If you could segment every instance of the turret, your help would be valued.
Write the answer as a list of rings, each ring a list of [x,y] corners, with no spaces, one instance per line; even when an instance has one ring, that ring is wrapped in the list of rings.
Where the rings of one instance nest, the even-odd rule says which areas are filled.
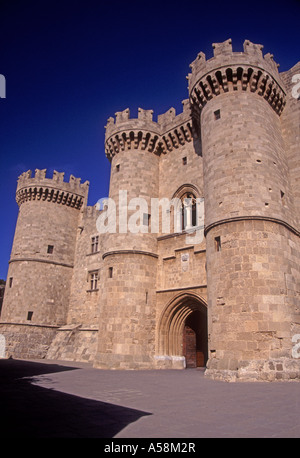
[[[157,122],[153,121],[153,110],[148,110],[138,109],[138,119],[131,119],[129,109],[116,113],[115,118],[109,117],[106,127],[105,146],[106,156],[110,160],[121,151],[127,149],[136,149],[147,150],[157,155],[164,154],[179,146],[191,141],[194,134],[191,116],[190,101],[187,99],[182,101],[183,109],[182,113],[176,115],[175,109],[171,108],[164,114],[158,115]]]
[[[129,109],[116,114],[116,122],[110,117],[106,129],[106,153],[111,162],[111,175],[109,196],[115,204],[116,224],[115,233],[105,232],[102,237],[104,247],[102,277],[105,281],[102,285],[102,299],[99,320],[99,345],[95,366],[103,368],[145,368],[151,366],[155,343],[155,294],[157,251],[156,234],[151,234],[151,197],[158,197],[158,168],[161,149],[158,144],[159,136],[159,126],[152,121],[152,111],[139,109],[138,119],[129,119]],[[142,199],[143,206],[139,207],[140,201],[135,199]]]
[[[89,184],[88,182],[81,184],[80,180],[71,175],[69,182],[64,182],[64,173],[54,172],[52,178],[46,178],[46,170],[36,170],[34,177],[30,171],[24,173],[19,177],[16,195],[16,200],[19,206],[19,211],[9,266],[8,275],[8,287],[6,291],[1,317],[2,323],[16,327],[10,332],[8,345],[13,351],[14,356],[44,356],[47,346],[53,336],[49,329],[54,329],[58,326],[65,325],[68,308],[78,222],[80,211],[86,203]],[[29,354],[23,355],[24,339],[28,342],[31,338],[33,343],[29,347]],[[46,343],[44,339],[49,330],[50,335]]]
[[[205,231],[207,247],[208,307],[210,349],[207,376],[224,378],[274,378],[281,376],[276,368],[283,367],[286,379],[292,374],[297,361],[292,359],[292,342],[296,312],[293,294],[286,285],[287,278],[297,283],[296,258],[299,254],[299,232],[294,210],[294,203],[284,142],[282,136],[280,117],[286,102],[285,90],[272,55],[262,55],[263,46],[244,41],[244,52],[233,52],[231,40],[213,45],[214,55],[208,62],[202,52],[191,65],[192,73],[188,75],[190,100],[194,120],[201,132],[205,197]]]

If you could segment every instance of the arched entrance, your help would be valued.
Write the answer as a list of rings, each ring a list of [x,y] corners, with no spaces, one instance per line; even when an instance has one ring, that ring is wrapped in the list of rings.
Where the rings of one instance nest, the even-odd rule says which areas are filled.
[[[206,309],[202,311],[198,310],[193,311],[186,319],[183,334],[183,355],[186,361],[186,368],[201,367],[205,367],[208,355],[207,346],[207,342],[208,338],[207,333],[207,318]]]
[[[182,293],[173,298],[167,305],[162,314],[158,330],[159,334],[158,339],[158,354],[171,357],[185,357],[185,367],[204,367],[207,361],[208,355],[207,312],[207,308],[204,300],[195,293]]]

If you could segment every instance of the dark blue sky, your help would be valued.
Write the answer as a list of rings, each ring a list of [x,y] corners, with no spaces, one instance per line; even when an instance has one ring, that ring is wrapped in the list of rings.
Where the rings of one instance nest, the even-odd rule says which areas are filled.
[[[90,182],[89,204],[94,205],[98,199],[107,195],[110,168],[104,152],[104,128],[107,118],[128,107],[134,117],[139,107],[154,110],[154,118],[172,106],[181,112],[181,101],[188,97],[186,76],[189,71],[189,65],[202,50],[208,58],[212,56],[211,43],[232,38],[234,51],[240,51],[245,38],[264,45],[264,53],[271,52],[283,72],[300,61],[300,2],[295,0],[250,2],[234,1],[146,1],[94,1],[0,0],[0,74],[5,75],[7,87],[6,99],[0,99],[0,207],[1,220],[0,231],[0,278],[6,278],[9,259],[18,209],[15,199],[16,178],[27,169],[47,168],[51,174],[54,169],[65,172],[66,179],[72,174]]]

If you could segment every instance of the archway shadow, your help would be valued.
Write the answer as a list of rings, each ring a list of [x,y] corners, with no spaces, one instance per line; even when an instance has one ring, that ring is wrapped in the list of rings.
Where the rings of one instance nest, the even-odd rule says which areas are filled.
[[[62,366],[54,364],[47,364],[17,360],[0,360],[0,381],[1,437],[8,438],[111,438],[129,424],[151,413],[141,411],[121,406],[67,394],[33,385],[27,377],[48,373],[79,369],[75,367]]]

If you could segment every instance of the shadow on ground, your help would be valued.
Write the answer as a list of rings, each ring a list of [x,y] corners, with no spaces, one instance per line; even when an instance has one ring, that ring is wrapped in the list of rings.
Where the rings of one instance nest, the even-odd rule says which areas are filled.
[[[78,368],[72,367],[9,359],[10,360],[0,360],[0,405],[2,422],[1,427],[1,438],[111,438],[129,424],[150,413],[128,408],[121,406],[75,396],[44,388],[31,384],[30,377],[38,375],[69,370],[77,370]]]

